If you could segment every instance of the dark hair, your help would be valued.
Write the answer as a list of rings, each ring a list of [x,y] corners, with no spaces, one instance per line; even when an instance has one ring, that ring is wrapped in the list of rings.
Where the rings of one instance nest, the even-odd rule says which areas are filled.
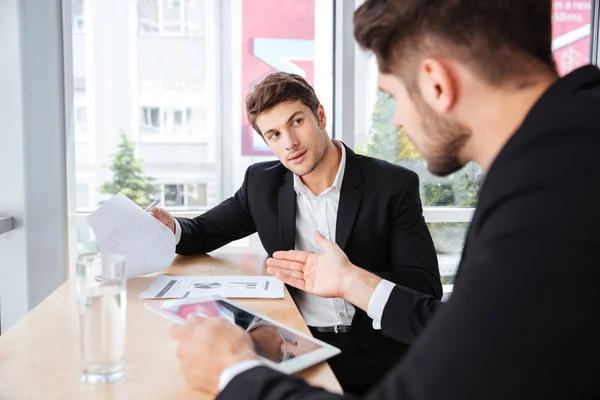
[[[253,91],[246,96],[246,109],[249,122],[254,129],[262,135],[256,123],[257,117],[262,113],[269,110],[283,102],[292,101],[300,101],[310,109],[318,120],[318,107],[320,103],[314,90],[302,76],[283,72],[277,72],[269,75],[255,87]]]
[[[395,72],[404,78],[410,79],[408,64],[414,55],[449,55],[459,58],[470,65],[481,77],[494,84],[513,78],[518,78],[541,69],[556,75],[556,69],[551,50],[552,31],[551,18],[551,0],[366,0],[356,12],[354,18],[356,39],[360,46],[373,52],[377,58],[380,70],[385,73]]]

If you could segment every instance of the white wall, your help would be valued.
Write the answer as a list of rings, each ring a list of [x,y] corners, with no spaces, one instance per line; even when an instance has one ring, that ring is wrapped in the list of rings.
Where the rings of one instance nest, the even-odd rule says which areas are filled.
[[[62,34],[61,27],[62,12],[60,0],[47,0],[42,2],[31,0],[0,0],[0,53],[2,57],[0,64],[0,119],[3,127],[0,134],[0,214],[15,217],[15,230],[0,236],[0,330],[4,332],[62,283],[66,277],[67,255],[67,220],[66,145],[64,115]]]

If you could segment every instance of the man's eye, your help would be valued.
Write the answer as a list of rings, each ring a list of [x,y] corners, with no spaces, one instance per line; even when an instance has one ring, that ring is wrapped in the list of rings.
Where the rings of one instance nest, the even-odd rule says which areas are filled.
[[[301,119],[297,119],[293,121],[293,125],[296,126],[302,125],[301,124],[303,120],[300,118]]]

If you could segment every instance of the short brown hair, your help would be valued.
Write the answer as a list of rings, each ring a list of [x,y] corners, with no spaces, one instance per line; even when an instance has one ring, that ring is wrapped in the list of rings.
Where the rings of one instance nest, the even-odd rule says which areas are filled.
[[[257,117],[262,113],[269,110],[283,102],[292,101],[300,101],[311,110],[318,119],[318,107],[320,103],[314,90],[304,78],[298,75],[282,72],[277,72],[269,75],[255,87],[253,91],[246,96],[246,109],[249,123],[262,137],[262,134],[256,124]]]
[[[356,39],[360,46],[373,52],[377,58],[380,70],[385,73],[395,72],[407,79],[406,65],[412,56],[428,51],[432,55],[451,55],[465,61],[482,77],[492,83],[500,83],[511,78],[523,77],[534,68],[557,74],[551,50],[551,0],[366,0],[356,12],[354,18]]]

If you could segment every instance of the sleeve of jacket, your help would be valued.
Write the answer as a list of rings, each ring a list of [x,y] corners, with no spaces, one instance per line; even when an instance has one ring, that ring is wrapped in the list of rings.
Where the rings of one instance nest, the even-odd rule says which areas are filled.
[[[392,228],[390,246],[392,265],[389,271],[375,272],[383,278],[425,294],[441,299],[443,293],[435,247],[428,228],[423,217],[423,212],[419,192],[419,180],[416,173],[412,172],[406,183],[393,211],[392,220]]]
[[[248,199],[249,183],[252,179],[252,166],[247,169],[242,186],[235,194],[207,212],[192,219],[184,218],[177,218],[182,230],[181,239],[176,248],[177,254],[186,255],[203,254],[214,250],[236,240],[243,238],[256,232],[256,228],[249,208]]]
[[[232,379],[232,380],[218,396],[216,400],[300,400],[298,399],[323,400],[355,399],[355,397],[330,393],[325,390],[311,386],[301,379],[297,377],[284,374],[267,367],[257,367],[244,372]]]
[[[442,308],[442,302],[433,296],[425,295],[415,290],[398,285],[396,285],[389,298],[383,311],[381,323],[381,327],[384,334],[402,343],[412,344],[434,314]]]

